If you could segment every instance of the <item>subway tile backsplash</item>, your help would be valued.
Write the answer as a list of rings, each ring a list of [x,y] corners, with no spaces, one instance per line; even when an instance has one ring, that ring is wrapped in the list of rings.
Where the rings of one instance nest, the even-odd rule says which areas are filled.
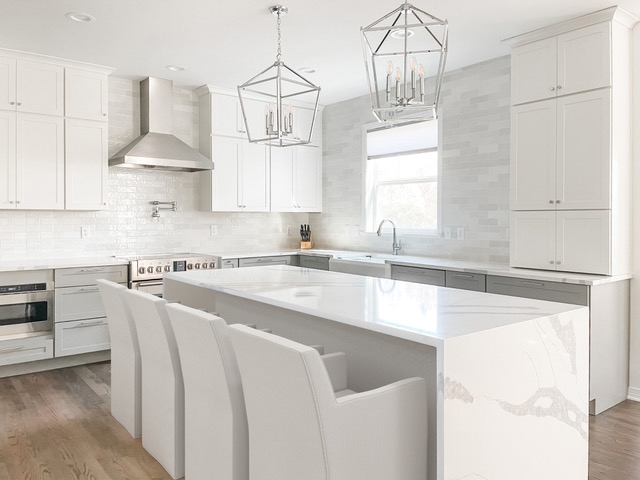
[[[510,58],[506,56],[450,72],[445,75],[441,103],[441,148],[442,156],[441,187],[442,191],[441,226],[452,228],[452,239],[435,236],[402,236],[403,247],[399,254],[430,256],[505,263],[509,260],[509,152],[510,118]],[[371,250],[386,252],[391,250],[391,241],[387,234],[379,238],[373,233],[359,233],[363,228],[362,210],[363,125],[374,122],[368,95],[325,107],[323,114],[323,214],[309,214],[316,246],[325,248]],[[464,239],[457,239],[457,227],[464,227]]]

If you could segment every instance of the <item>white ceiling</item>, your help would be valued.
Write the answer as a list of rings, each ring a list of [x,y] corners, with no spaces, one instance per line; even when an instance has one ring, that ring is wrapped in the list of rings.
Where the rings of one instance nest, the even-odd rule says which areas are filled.
[[[172,79],[177,86],[195,88],[207,83],[232,89],[274,62],[276,49],[275,18],[267,10],[274,0],[239,0],[223,2],[211,0],[0,0],[0,47],[38,53],[115,67],[114,75],[140,79],[150,76]],[[322,87],[320,103],[329,104],[368,93],[362,57],[359,30],[400,5],[402,1],[378,0],[282,0],[289,9],[289,14],[283,18],[283,61],[294,69],[310,65],[317,70],[307,78]],[[449,51],[447,71],[508,54],[508,47],[501,43],[503,39],[611,6],[608,0],[414,0],[417,7],[449,21]],[[94,15],[96,23],[83,24],[66,20],[65,13],[77,11]],[[619,0],[618,5],[640,17],[640,0]],[[188,69],[178,74],[164,68],[170,64],[185,65]]]

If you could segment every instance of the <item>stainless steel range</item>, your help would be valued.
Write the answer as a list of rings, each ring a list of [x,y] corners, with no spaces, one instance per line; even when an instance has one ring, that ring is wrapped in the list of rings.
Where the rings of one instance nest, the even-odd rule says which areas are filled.
[[[221,264],[221,257],[212,255],[208,255],[188,253],[180,253],[176,254],[158,254],[144,255],[132,257],[125,257],[129,262],[129,287],[155,295],[162,296],[162,280],[164,273],[194,270],[220,268]]]

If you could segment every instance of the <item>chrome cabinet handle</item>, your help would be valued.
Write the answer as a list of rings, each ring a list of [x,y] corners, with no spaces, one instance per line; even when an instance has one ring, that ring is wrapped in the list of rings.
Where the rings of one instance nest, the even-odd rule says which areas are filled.
[[[554,200],[549,200],[549,203],[552,204],[554,203]]]
[[[555,91],[555,87],[553,85],[551,88],[550,86],[550,91]]]
[[[23,345],[17,345],[19,346],[8,347],[0,349],[0,353],[5,353],[17,351],[22,350],[26,347]]]
[[[9,204],[15,204],[16,202],[12,200],[11,201],[10,199]]]
[[[102,324],[106,324],[106,320],[99,320],[101,321],[87,322],[81,322],[81,323],[69,328],[70,329],[82,328],[86,327],[102,325]]]
[[[558,85],[557,88],[557,90],[559,90],[563,88],[562,85]]]
[[[461,278],[470,279],[474,278],[474,275],[470,274],[453,274],[451,275],[455,278]]]
[[[88,273],[101,272],[105,270],[102,268],[90,268],[88,269],[82,269],[78,271],[81,273]]]
[[[83,287],[78,289],[79,292],[97,292],[99,291],[97,287]]]
[[[556,200],[556,203],[559,204],[561,203],[561,200]]]
[[[556,261],[556,265],[557,263],[558,265],[562,263],[561,261]]]
[[[544,287],[545,285],[544,283],[540,282],[522,281],[521,284],[524,285],[529,286]]]
[[[23,104],[21,102],[17,102],[17,106],[21,106]]]
[[[15,102],[11,101],[13,102],[9,102],[10,105],[15,105]]]

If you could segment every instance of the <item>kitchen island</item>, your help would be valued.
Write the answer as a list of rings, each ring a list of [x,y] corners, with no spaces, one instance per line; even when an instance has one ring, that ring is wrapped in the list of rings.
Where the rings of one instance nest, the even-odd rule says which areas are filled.
[[[248,269],[213,270],[165,274],[165,299],[217,312],[230,323],[251,323],[302,343],[324,345],[326,352],[345,351],[348,357],[348,387],[356,391],[368,390],[406,377],[421,376],[430,384],[427,405],[429,425],[428,480],[450,480],[464,478],[500,480],[525,479],[587,480],[588,462],[588,311],[586,307],[423,285],[406,282],[284,266],[271,266]]]

